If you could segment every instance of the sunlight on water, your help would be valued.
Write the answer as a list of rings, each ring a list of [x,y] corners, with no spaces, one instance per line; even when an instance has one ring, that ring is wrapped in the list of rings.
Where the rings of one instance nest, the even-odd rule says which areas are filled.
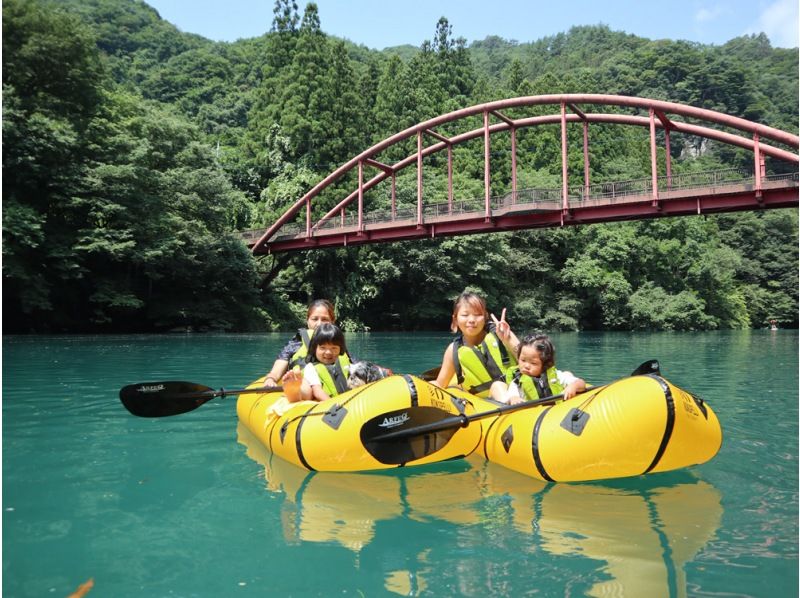
[[[3,596],[65,596],[90,577],[96,581],[90,596],[368,596],[517,595],[668,596],[797,596],[798,582],[798,338],[796,330],[670,334],[566,333],[555,335],[559,365],[597,384],[625,375],[647,359],[659,358],[665,378],[709,401],[721,420],[725,440],[718,456],[705,465],[681,471],[600,483],[546,484],[476,458],[384,472],[339,474],[307,472],[272,456],[236,420],[234,398],[212,400],[195,411],[170,418],[134,418],[121,407],[116,393],[124,385],[142,381],[187,380],[214,387],[239,388],[266,372],[286,335],[209,335],[74,337],[3,337]],[[400,371],[421,372],[439,364],[448,334],[348,334],[351,352]]]

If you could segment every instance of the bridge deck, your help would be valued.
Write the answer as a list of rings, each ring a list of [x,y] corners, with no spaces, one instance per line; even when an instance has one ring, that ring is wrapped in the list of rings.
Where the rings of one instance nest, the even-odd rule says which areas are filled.
[[[270,240],[262,253],[267,253],[462,234],[649,218],[663,216],[677,216],[769,208],[798,207],[798,172],[786,175],[772,175],[762,179],[760,192],[756,191],[754,178],[713,181],[711,185],[681,184],[679,177],[675,177],[678,188],[667,188],[666,181],[655,200],[646,180],[595,184],[584,200],[582,189],[568,200],[568,210],[563,210],[559,190],[527,189],[493,199],[488,217],[483,199],[423,205],[422,221],[418,221],[416,205],[397,209],[393,217],[389,210],[364,213],[360,230],[356,214],[334,218],[311,230],[311,236],[307,237],[305,227],[297,224],[286,225]],[[242,231],[246,242],[251,248],[267,229]],[[712,173],[694,173],[707,178]]]

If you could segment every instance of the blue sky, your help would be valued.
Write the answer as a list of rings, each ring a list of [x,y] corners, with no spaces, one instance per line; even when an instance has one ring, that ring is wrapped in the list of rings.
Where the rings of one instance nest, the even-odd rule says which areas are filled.
[[[575,25],[606,24],[612,29],[651,39],[679,39],[719,45],[739,35],[762,32],[767,34],[774,47],[798,47],[798,0],[493,0],[411,0],[388,2],[381,0],[317,0],[322,28],[327,33],[375,49],[405,44],[419,46],[423,40],[433,38],[437,20],[444,15],[453,27],[453,37],[464,37],[470,43],[492,34],[524,43],[562,32]],[[274,0],[144,0],[183,32],[196,33],[213,40],[227,41],[258,36],[270,30]],[[307,4],[306,0],[297,0],[300,15]]]

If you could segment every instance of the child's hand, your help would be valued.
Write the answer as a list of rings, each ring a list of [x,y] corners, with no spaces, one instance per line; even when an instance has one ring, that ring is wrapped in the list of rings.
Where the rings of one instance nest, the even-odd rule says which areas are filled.
[[[510,325],[506,322],[505,318],[507,309],[503,307],[500,320],[498,320],[494,314],[490,314],[492,320],[495,325],[495,332],[501,341],[507,341],[510,337],[511,332]]]
[[[577,381],[568,384],[564,391],[563,394],[564,401],[572,398],[578,394],[578,390],[580,386],[579,382]]]
[[[516,395],[514,396],[507,397],[507,403],[510,405],[515,405],[520,404],[525,402],[525,400],[521,397]]]

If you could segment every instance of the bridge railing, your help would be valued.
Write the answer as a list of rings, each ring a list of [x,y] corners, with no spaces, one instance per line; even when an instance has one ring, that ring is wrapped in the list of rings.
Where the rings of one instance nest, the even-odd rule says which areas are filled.
[[[705,189],[753,183],[754,179],[752,171],[740,168],[730,168],[721,170],[683,173],[657,177],[659,193],[699,188]],[[588,187],[581,185],[571,186],[568,191],[569,205],[578,205],[587,201],[601,201],[610,203],[635,197],[648,197],[652,195],[652,177],[623,181],[592,183]],[[548,211],[562,209],[562,188],[528,188],[490,198],[491,211],[503,211],[519,209]],[[485,212],[485,198],[454,200],[451,207],[447,202],[424,204],[423,209],[423,221],[481,214]],[[393,216],[390,209],[372,210],[363,214],[362,221],[364,225],[387,223],[414,223],[417,218],[417,205],[407,205],[396,208]],[[354,212],[335,217],[314,228],[314,231],[354,228],[358,226],[358,213]],[[292,238],[305,232],[304,223],[288,223],[281,228],[275,239]],[[792,180],[798,183],[798,171],[790,173],[764,176],[763,182]],[[242,231],[245,241],[252,243],[264,232],[260,230]]]

